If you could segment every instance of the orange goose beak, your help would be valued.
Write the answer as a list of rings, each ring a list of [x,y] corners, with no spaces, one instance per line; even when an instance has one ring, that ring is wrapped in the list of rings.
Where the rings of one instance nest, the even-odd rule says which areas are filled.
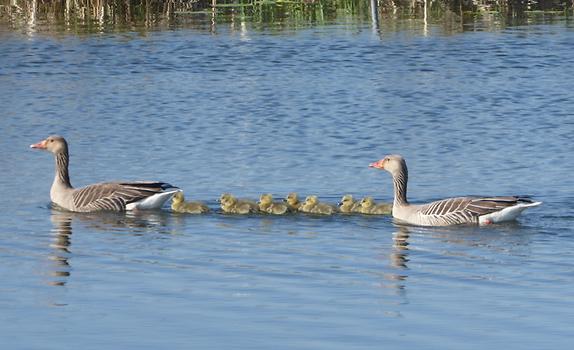
[[[371,163],[370,165],[369,163],[369,167],[380,169],[384,169],[383,160],[379,160],[379,161]]]
[[[35,144],[30,145],[30,148],[37,149],[45,149],[47,148],[46,143],[47,143],[46,140],[44,140]]]

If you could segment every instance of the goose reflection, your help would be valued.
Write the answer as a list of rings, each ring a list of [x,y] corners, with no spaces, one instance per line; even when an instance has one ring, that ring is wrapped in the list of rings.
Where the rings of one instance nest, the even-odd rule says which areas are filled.
[[[385,274],[385,280],[393,282],[392,287],[402,290],[405,286],[401,282],[406,280],[408,276],[404,273],[408,268],[407,264],[409,260],[408,257],[409,250],[408,245],[409,231],[403,227],[399,227],[397,231],[393,233],[393,242],[391,250],[389,254],[389,260],[390,272]]]
[[[386,298],[391,298],[387,300],[389,309],[385,311],[386,315],[393,317],[401,317],[401,305],[408,303],[407,290],[406,282],[408,277],[409,249],[409,232],[407,228],[403,227],[397,227],[397,231],[392,234],[392,244],[387,254],[385,254],[385,258],[388,259],[388,264],[384,271],[383,276],[384,280],[380,286],[385,290]]]
[[[399,227],[398,231],[393,234],[393,241],[392,250],[390,256],[391,264],[394,268],[407,269],[408,256],[409,244],[408,240],[409,236],[409,231],[404,227]],[[401,276],[400,280],[404,280],[407,276]]]
[[[442,242],[442,247],[445,252],[456,250],[456,254],[461,254],[470,257],[474,257],[476,253],[475,249],[482,249],[497,254],[501,253],[506,254],[529,254],[530,250],[531,235],[537,230],[525,226],[518,222],[508,222],[485,227],[466,225],[447,227],[410,227],[411,233],[438,240]]]
[[[50,260],[54,263],[49,274],[53,279],[48,282],[48,284],[56,286],[63,286],[65,285],[70,274],[71,268],[69,261],[71,255],[70,248],[72,229],[72,220],[71,213],[61,212],[53,210],[50,218],[53,226],[51,230],[51,234],[53,238],[50,246],[53,250],[49,256]]]
[[[169,215],[163,212],[137,212],[115,213],[75,213],[66,211],[56,208],[52,208],[50,218],[52,225],[50,232],[52,237],[49,247],[52,249],[49,255],[49,259],[52,263],[48,274],[50,277],[49,285],[60,286],[65,286],[71,276],[73,269],[71,262],[73,258],[72,240],[73,226],[74,222],[82,224],[81,229],[90,231],[94,230],[104,232],[119,232],[128,231],[132,234],[141,234],[148,232],[171,233],[167,231],[167,219]]]

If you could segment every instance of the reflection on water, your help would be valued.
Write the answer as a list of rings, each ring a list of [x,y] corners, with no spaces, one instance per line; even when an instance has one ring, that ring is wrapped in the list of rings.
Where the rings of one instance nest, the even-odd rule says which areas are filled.
[[[407,269],[407,262],[409,261],[408,257],[409,243],[408,244],[409,233],[408,229],[404,227],[399,227],[398,231],[393,233],[393,243],[392,250],[390,254],[391,265],[396,268],[400,268]],[[406,276],[398,276],[401,280],[406,278]]]
[[[49,246],[52,250],[48,257],[52,262],[49,274],[53,279],[48,282],[50,285],[59,286],[65,286],[72,272],[72,267],[71,260],[73,257],[73,251],[71,246],[73,229],[71,228],[74,222],[79,223],[83,226],[81,231],[114,232],[128,232],[133,235],[141,235],[147,232],[171,233],[167,228],[167,221],[170,214],[159,211],[148,211],[117,213],[112,212],[92,213],[76,213],[52,208],[50,218],[52,225],[50,232],[53,238]]]
[[[443,242],[446,246],[454,248],[458,246],[484,248],[499,253],[505,252],[518,253],[528,251],[529,248],[530,236],[524,225],[518,222],[507,222],[487,227],[482,227],[470,225],[465,225],[449,227],[433,227],[435,228],[408,226],[411,233],[428,236]]]
[[[388,268],[385,268],[383,274],[384,281],[380,286],[391,292],[392,296],[399,297],[398,301],[392,302],[390,303],[394,305],[399,305],[406,302],[405,300],[407,293],[407,286],[406,282],[408,277],[408,272],[409,268],[407,264],[409,261],[409,233],[407,229],[403,227],[399,227],[397,231],[392,234],[392,246],[384,248],[384,252],[382,258],[389,261]],[[388,311],[389,314],[395,316],[400,316],[400,311]]]
[[[69,261],[70,255],[71,257],[70,247],[72,231],[72,217],[71,213],[61,212],[53,209],[50,218],[53,226],[51,230],[50,229],[53,239],[50,248],[52,248],[52,253],[49,255],[50,259],[53,263],[49,275],[55,278],[48,283],[57,286],[63,286],[65,285],[70,274],[71,268]]]
[[[42,1],[31,0],[0,0],[0,24],[5,23],[31,36],[38,32],[48,32],[58,28],[66,32],[82,34],[121,31],[133,31],[144,32],[150,30],[170,29],[184,27],[202,29],[216,34],[218,27],[225,27],[244,36],[248,22],[255,28],[268,27],[291,30],[311,25],[356,22],[371,23],[374,31],[386,30],[398,26],[415,27],[425,36],[429,34],[429,23],[441,23],[449,31],[474,30],[473,26],[464,28],[463,24],[474,22],[479,16],[489,28],[500,28],[510,24],[527,24],[531,16],[551,21],[555,10],[567,13],[572,10],[572,3],[550,1],[525,2],[521,0],[477,1],[446,0],[440,1],[421,0],[413,1],[373,0],[367,2],[360,0],[261,1],[245,0],[224,1],[220,0],[131,1],[113,0]],[[537,10],[548,11],[542,15]]]
[[[113,231],[127,231],[138,234],[153,231],[153,232],[168,233],[165,229],[169,214],[161,211],[129,211],[117,213],[115,212],[91,213],[65,213],[68,215],[74,215],[86,228],[104,232]]]
[[[222,348],[231,343],[247,349],[255,338],[263,349],[277,346],[277,338],[294,340],[281,348],[375,348],[384,342],[407,348],[443,347],[447,329],[461,330],[450,346],[533,343],[539,348],[562,348],[571,339],[572,205],[572,154],[572,79],[572,27],[566,17],[561,24],[506,28],[489,34],[496,17],[488,24],[485,16],[465,29],[453,14],[451,32],[434,23],[434,0],[427,10],[428,37],[424,37],[424,17],[393,21],[381,13],[373,29],[367,0],[361,6],[367,17],[350,19],[343,11],[332,25],[293,32],[294,22],[252,23],[238,7],[228,23],[218,14],[177,15],[164,22],[149,15],[150,28],[133,22],[120,29],[104,12],[97,25],[85,19],[62,26],[49,19],[43,2],[37,1],[36,17],[25,23],[14,16],[13,34],[3,21],[1,45],[4,117],[0,119],[5,157],[0,178],[5,197],[0,218],[1,293],[15,295],[16,301],[0,297],[4,320],[0,329],[18,336],[3,340],[5,348],[36,347],[23,329],[33,329],[51,348],[100,343],[102,332],[114,347],[148,346],[158,339],[174,339],[182,350],[192,337],[200,348]],[[265,192],[283,194],[293,191],[339,199],[343,192],[392,198],[391,179],[367,168],[368,162],[390,152],[400,152],[412,160],[413,192],[421,202],[478,191],[500,194],[528,191],[546,203],[513,225],[424,229],[394,226],[389,217],[334,216],[330,218],[205,215],[174,215],[168,212],[76,214],[39,208],[48,198],[54,160],[28,152],[27,144],[54,131],[70,135],[77,185],[133,176],[166,180],[182,187],[198,200],[217,199],[223,190],[254,198]],[[180,29],[147,34],[155,26],[196,26],[215,35]],[[42,299],[69,306],[46,311]],[[33,40],[21,35],[25,26],[37,31]],[[129,34],[87,35],[102,30]],[[447,34],[468,29],[479,33]],[[130,16],[139,16],[136,6]]]

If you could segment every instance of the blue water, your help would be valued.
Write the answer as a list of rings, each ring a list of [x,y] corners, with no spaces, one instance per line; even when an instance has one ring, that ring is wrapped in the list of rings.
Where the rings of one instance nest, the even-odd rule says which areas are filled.
[[[0,218],[0,339],[5,349],[115,349],[200,348],[282,349],[417,348],[466,349],[497,347],[528,349],[566,348],[574,333],[574,191],[574,55],[574,27],[569,19],[487,30],[448,32],[438,24],[423,31],[406,26],[374,32],[368,24],[334,24],[281,31],[219,28],[216,35],[206,30],[186,28],[141,33],[119,32],[79,35],[71,33],[31,33],[0,27],[0,146],[2,150]],[[53,133],[64,135],[70,144],[72,183],[77,186],[108,180],[164,180],[182,188],[189,198],[202,200],[217,210],[216,200],[223,191],[254,199],[267,191],[280,198],[293,191],[334,203],[345,193],[391,201],[392,189],[389,174],[366,167],[390,152],[404,155],[410,170],[409,197],[413,203],[466,194],[507,195],[528,193],[545,204],[527,212],[515,223],[488,227],[422,228],[397,226],[389,217],[343,216],[235,217],[216,212],[205,216],[175,215],[168,210],[137,214],[72,214],[49,209],[49,192],[54,168],[52,156],[27,147]]]

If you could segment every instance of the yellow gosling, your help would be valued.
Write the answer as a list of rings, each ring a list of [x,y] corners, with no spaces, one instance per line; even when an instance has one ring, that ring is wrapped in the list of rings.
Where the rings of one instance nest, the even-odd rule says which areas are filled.
[[[183,192],[177,192],[172,198],[172,202],[171,207],[172,211],[177,213],[181,213],[200,214],[209,212],[210,210],[206,205],[200,202],[186,202],[184,197]]]
[[[259,209],[262,213],[263,212],[276,215],[282,215],[288,212],[289,208],[286,204],[275,202],[273,202],[273,198],[271,194],[262,194],[258,203]]]
[[[392,204],[376,204],[372,197],[366,197],[362,199],[360,204],[360,208],[359,212],[364,214],[377,215],[387,215],[391,214],[392,210]]]
[[[360,202],[354,200],[352,196],[353,195],[344,195],[341,200],[338,204],[339,204],[338,208],[341,213],[354,213],[359,212],[359,210],[361,206]]]
[[[334,208],[328,204],[320,203],[317,196],[312,195],[307,197],[304,203],[299,207],[299,211],[308,213],[326,215],[332,215],[334,211]]]
[[[301,206],[301,202],[299,200],[298,194],[294,192],[290,192],[285,199],[285,201],[290,211],[294,212],[298,211],[299,207]]]
[[[258,212],[258,207],[256,203],[250,201],[240,200],[234,196],[228,193],[223,193],[220,198],[220,204],[221,208],[225,213],[240,214],[245,214]]]

